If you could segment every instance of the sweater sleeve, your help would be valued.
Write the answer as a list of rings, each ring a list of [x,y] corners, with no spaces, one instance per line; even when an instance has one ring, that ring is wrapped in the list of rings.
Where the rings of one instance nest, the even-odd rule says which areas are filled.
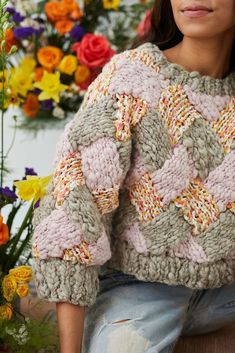
[[[115,70],[115,60],[111,60],[91,85],[85,95],[84,100],[79,110],[72,120],[67,124],[56,147],[52,179],[46,190],[46,194],[34,214],[33,221],[32,256],[32,267],[34,275],[34,280],[38,297],[53,302],[68,302],[85,306],[90,306],[95,302],[99,286],[98,275],[100,266],[106,262],[111,257],[110,242],[110,221],[107,226],[107,221],[119,205],[119,191],[130,165],[131,139],[120,139],[117,130],[120,112],[120,97],[108,89]]]

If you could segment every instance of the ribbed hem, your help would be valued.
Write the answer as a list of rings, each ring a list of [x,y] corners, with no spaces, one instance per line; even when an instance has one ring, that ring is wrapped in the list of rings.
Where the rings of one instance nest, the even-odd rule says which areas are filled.
[[[83,306],[92,306],[96,300],[97,293],[99,289],[98,271],[98,267],[94,266],[87,266],[71,261],[67,261],[56,258],[45,260],[40,260],[36,258],[33,258],[33,263],[32,267],[37,294],[39,298],[52,302],[65,302]]]
[[[139,45],[138,50],[145,49],[149,50],[152,54],[155,60],[155,64],[159,66],[161,72],[165,78],[171,79],[176,84],[187,85],[193,88],[193,90],[209,95],[214,96],[218,95],[222,96],[227,95],[235,95],[235,72],[233,71],[224,78],[220,79],[205,75],[200,74],[198,71],[188,71],[180,65],[175,63],[169,62],[164,54],[156,44],[149,42]]]
[[[120,241],[112,246],[113,257],[107,262],[107,266],[131,275],[135,275],[137,279],[152,282],[160,282],[172,285],[182,285],[194,289],[210,288],[219,287],[225,284],[231,283],[235,281],[235,262],[231,260],[222,260],[211,263],[196,263],[189,260],[175,257],[174,258],[166,256],[145,255],[138,253],[126,243],[122,243]]]

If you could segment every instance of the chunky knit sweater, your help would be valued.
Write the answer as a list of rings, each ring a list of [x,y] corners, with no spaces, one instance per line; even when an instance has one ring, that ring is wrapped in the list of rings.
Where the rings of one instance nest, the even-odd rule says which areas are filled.
[[[90,306],[95,302],[99,287],[99,276],[103,265],[130,274],[143,281],[162,282],[171,285],[184,285],[191,288],[209,288],[218,287],[235,280],[235,72],[222,79],[217,79],[194,72],[188,72],[182,66],[169,62],[157,45],[146,43],[135,49],[130,49],[114,56],[91,85],[77,114],[67,125],[57,145],[52,179],[47,188],[47,192],[34,216],[34,229],[32,249],[34,278],[39,297],[55,302],[61,301]]]

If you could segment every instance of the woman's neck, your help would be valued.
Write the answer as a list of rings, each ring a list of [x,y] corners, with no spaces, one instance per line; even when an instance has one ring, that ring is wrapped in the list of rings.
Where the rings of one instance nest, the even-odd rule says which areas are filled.
[[[210,76],[216,78],[224,78],[228,74],[230,70],[230,60],[231,52],[233,41],[233,37],[230,32],[229,35],[218,38],[213,39],[209,38],[204,40],[186,37],[184,37],[181,43],[172,48],[165,50],[164,54],[169,61],[180,65],[188,71],[198,71],[202,75]]]

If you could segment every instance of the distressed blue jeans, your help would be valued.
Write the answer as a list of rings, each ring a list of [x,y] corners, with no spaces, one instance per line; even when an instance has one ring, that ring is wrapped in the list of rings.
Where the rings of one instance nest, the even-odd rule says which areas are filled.
[[[212,289],[192,289],[182,286],[170,286],[165,284],[140,281],[133,276],[124,274],[120,271],[106,270],[100,277],[100,291],[95,304],[90,308],[85,308],[85,320],[82,353],[172,353],[179,337],[180,336],[195,335],[214,331],[228,324],[235,322],[235,283]]]

